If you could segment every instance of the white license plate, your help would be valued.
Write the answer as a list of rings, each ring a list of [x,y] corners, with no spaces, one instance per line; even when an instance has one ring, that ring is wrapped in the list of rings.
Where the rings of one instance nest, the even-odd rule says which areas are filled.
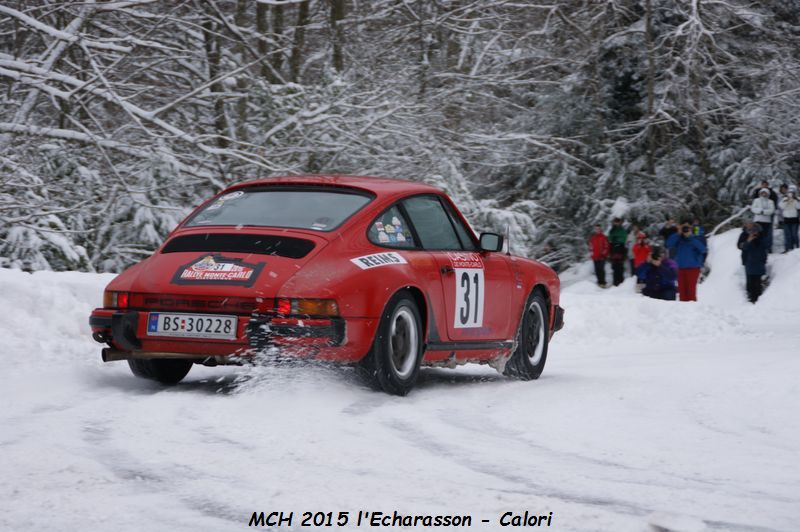
[[[160,313],[152,312],[148,316],[147,334],[155,336],[166,336],[200,338],[229,339],[236,339],[238,321],[236,316],[222,315],[192,314]]]

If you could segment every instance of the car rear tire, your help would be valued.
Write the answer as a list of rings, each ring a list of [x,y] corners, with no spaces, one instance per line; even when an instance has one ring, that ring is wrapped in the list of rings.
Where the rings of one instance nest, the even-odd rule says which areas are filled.
[[[503,372],[507,376],[522,380],[534,380],[540,376],[544,368],[547,356],[549,335],[549,318],[548,307],[543,294],[535,290],[528,299],[522,318],[515,351],[507,363]]]
[[[129,359],[128,364],[133,374],[138,377],[157,381],[164,384],[176,384],[182,380],[189,372],[193,364],[191,361],[176,359]]]
[[[378,388],[389,394],[404,396],[411,390],[416,382],[423,353],[423,332],[420,315],[413,297],[405,290],[394,295],[388,303],[381,318],[371,350],[358,365],[359,373]]]

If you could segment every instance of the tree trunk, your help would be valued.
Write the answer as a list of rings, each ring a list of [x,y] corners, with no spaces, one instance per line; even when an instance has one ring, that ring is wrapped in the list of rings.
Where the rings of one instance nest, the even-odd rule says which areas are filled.
[[[258,35],[257,49],[261,63],[261,76],[266,79],[269,83],[275,83],[277,82],[268,62],[270,54],[269,43],[267,36],[269,31],[268,22],[269,5],[261,2],[256,2],[256,28]]]
[[[301,58],[305,42],[305,27],[308,23],[309,19],[309,0],[305,0],[299,4],[298,9],[297,21],[295,27],[294,40],[290,60],[290,77],[293,82],[298,82]]]
[[[211,19],[207,19],[202,23],[209,80],[212,80],[218,77],[220,73],[220,42],[217,33],[217,26]],[[214,82],[210,87],[213,103],[213,111],[214,115],[213,120],[217,135],[217,144],[219,148],[224,149],[229,148],[227,120],[225,114],[224,102],[222,97],[223,87],[220,82]]]
[[[247,77],[243,73],[237,76],[236,84],[239,95],[236,104],[236,140],[243,142],[247,142],[247,131],[246,127],[248,100],[248,84]],[[247,10],[248,0],[237,0],[237,7],[234,19],[235,23],[238,28],[244,28],[248,23]],[[238,64],[243,66],[246,62],[246,51],[244,42],[239,42],[236,47],[236,56]]]
[[[652,177],[655,173],[655,163],[656,135],[654,120],[654,100],[655,68],[653,42],[652,15],[652,0],[646,0],[645,8],[646,24],[646,30],[645,34],[648,66],[647,64],[647,113],[648,117],[647,134],[647,172]]]
[[[283,5],[272,5],[272,33],[276,42],[279,43],[282,39],[284,28],[283,9]],[[280,72],[283,60],[283,46],[281,45],[271,53],[270,60],[274,72]]]
[[[345,0],[331,0],[331,21],[330,21],[332,36],[333,51],[332,55],[333,67],[338,72],[342,72],[344,68],[343,47],[343,30],[341,22],[344,18],[345,14]]]

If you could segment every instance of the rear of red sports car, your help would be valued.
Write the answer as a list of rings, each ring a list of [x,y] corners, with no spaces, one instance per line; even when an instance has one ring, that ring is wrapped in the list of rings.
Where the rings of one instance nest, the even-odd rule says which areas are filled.
[[[93,310],[90,321],[94,339],[108,345],[102,351],[103,361],[128,360],[135,374],[167,382],[180,380],[194,363],[213,365],[239,362],[267,344],[300,350],[318,357],[357,360],[369,347],[370,325],[357,320],[352,323],[351,340],[345,347],[345,323],[336,300],[323,285],[299,291],[301,297],[281,297],[281,287],[324,251],[332,238],[341,238],[338,228],[374,198],[368,191],[340,188],[286,186],[238,188],[212,199],[190,216],[154,255],[122,273],[109,284],[104,295],[103,307]]]

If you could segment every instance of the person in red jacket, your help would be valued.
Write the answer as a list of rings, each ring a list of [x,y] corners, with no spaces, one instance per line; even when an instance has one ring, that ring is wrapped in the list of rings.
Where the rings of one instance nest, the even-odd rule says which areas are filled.
[[[600,225],[595,225],[589,244],[591,250],[591,254],[598,285],[602,287],[606,287],[605,263],[609,255],[610,249],[609,241]]]
[[[645,233],[639,232],[636,236],[636,241],[632,248],[634,269],[636,269],[648,259],[651,249]]]

